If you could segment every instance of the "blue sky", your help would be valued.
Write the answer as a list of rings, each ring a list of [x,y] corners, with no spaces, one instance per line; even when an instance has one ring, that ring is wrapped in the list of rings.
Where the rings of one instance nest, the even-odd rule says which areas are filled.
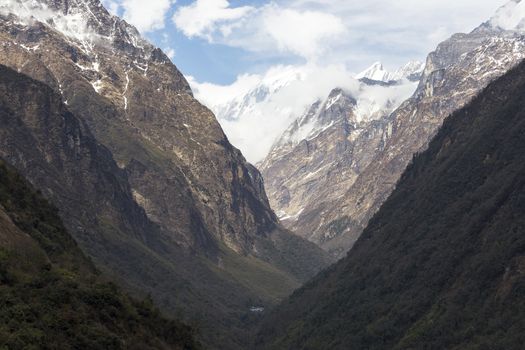
[[[263,159],[273,144],[292,122],[297,118],[316,100],[325,98],[333,88],[351,85],[355,75],[379,60],[387,70],[394,70],[412,60],[424,61],[429,52],[433,51],[439,43],[457,32],[469,32],[491,18],[498,8],[510,0],[233,0],[103,0],[106,7],[137,27],[146,37],[165,51],[190,82],[195,96],[216,113],[218,119],[233,145],[240,149],[250,162],[256,163]],[[252,91],[259,91],[260,86],[273,91],[271,96],[236,115],[229,107],[244,104],[244,96]],[[287,86],[276,92],[275,86]]]
[[[184,74],[194,77],[197,81],[218,84],[232,84],[238,75],[246,73],[260,73],[278,64],[300,64],[310,61],[337,63],[344,64],[354,71],[362,70],[375,61],[383,61],[388,68],[394,68],[411,59],[422,59],[442,40],[456,32],[469,31],[489,17],[506,0],[367,0],[278,0],[274,1],[224,0],[104,0],[105,4],[137,27],[158,46],[172,53],[174,62]],[[310,46],[314,53],[308,51]]]
[[[210,43],[207,39],[199,37],[189,37],[177,27],[172,18],[178,9],[193,4],[195,0],[179,0],[172,2],[168,10],[160,9],[154,18],[164,17],[164,22],[161,28],[150,28],[141,24],[141,22],[134,23],[133,19],[126,16],[126,6],[135,7],[147,6],[149,2],[141,4],[137,1],[113,0],[115,1],[103,1],[107,8],[118,5],[118,9],[114,12],[138,27],[141,33],[166,52],[172,53],[171,57],[174,62],[183,73],[203,82],[212,82],[216,84],[229,84],[234,82],[238,75],[245,73],[253,73],[263,71],[274,65],[281,64],[297,64],[305,62],[304,58],[293,55],[287,55],[267,53],[262,55],[237,47],[222,43]],[[258,7],[263,6],[270,2],[260,1],[228,1],[229,6],[233,8],[245,6]],[[159,2],[170,2],[165,0]]]

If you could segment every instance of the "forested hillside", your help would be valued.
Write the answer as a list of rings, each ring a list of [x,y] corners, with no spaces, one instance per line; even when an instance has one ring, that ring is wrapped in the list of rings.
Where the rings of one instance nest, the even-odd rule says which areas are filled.
[[[522,349],[525,341],[525,212],[525,64],[520,64],[485,90],[466,107],[450,116],[425,153],[415,156],[390,197],[375,216],[347,257],[296,292],[265,320],[257,341],[263,349]]]
[[[0,349],[20,349],[201,349],[193,339],[193,329],[179,322],[166,320],[150,302],[133,300],[97,272],[93,265],[82,253],[64,227],[55,208],[29,186],[22,177],[0,160]]]

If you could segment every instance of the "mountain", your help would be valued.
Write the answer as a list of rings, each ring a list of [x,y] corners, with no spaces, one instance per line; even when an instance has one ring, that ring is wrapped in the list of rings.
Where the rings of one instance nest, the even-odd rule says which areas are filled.
[[[347,257],[309,282],[266,318],[256,341],[262,349],[521,349],[525,340],[525,302],[523,295],[525,284],[525,121],[525,62],[491,84],[465,107],[450,116],[425,151],[414,157],[391,195],[371,221]]]
[[[419,81],[421,75],[423,71],[425,66],[422,62],[416,61],[410,61],[402,67],[393,72],[389,72],[385,70],[381,62],[377,62],[362,72],[356,75],[355,79],[362,80],[364,79],[378,82],[382,82],[386,83],[399,81],[405,79],[413,81]]]
[[[358,79],[344,67],[333,65],[320,66],[312,64],[289,66],[274,66],[262,75],[250,74],[240,76],[233,85],[223,86],[197,82],[192,79],[190,81],[197,97],[216,113],[218,119],[232,143],[240,148],[250,161],[257,163],[262,162],[283,132],[297,119],[307,113],[313,103],[324,99],[336,86],[346,90],[359,91],[361,84],[385,86],[398,84],[404,80],[414,81],[418,80],[423,68],[421,63],[413,61],[393,72],[384,71],[380,63],[381,70],[385,76],[385,81],[370,79],[364,76],[373,77],[374,66],[362,73],[363,77]],[[254,144],[253,139],[259,140]],[[369,96],[370,100],[376,96]]]
[[[270,100],[274,94],[298,81],[305,80],[307,72],[295,67],[283,67],[280,69],[275,69],[267,74],[263,77],[258,77],[250,81],[242,92],[227,102],[223,102],[210,106],[215,112],[219,120],[237,120],[248,114],[256,113],[256,104]]]
[[[312,97],[303,96],[293,99],[289,98],[298,91],[304,90],[304,86],[308,86],[317,74],[317,67],[299,66],[278,66],[261,75],[254,74],[241,76],[235,83],[229,86],[223,86],[197,82],[190,79],[193,89],[197,98],[213,111],[232,143],[239,147],[250,161],[257,162],[264,158],[276,138],[293,120],[297,116],[296,111],[298,110],[302,113]],[[317,92],[310,90],[305,94],[310,95]],[[258,139],[257,145],[253,143],[252,139]]]
[[[340,138],[310,138],[298,140],[295,146],[281,151],[279,142],[260,167],[266,182],[270,201],[276,212],[285,212],[294,219],[282,222],[303,237],[308,238],[336,256],[342,257],[357,239],[369,220],[389,195],[414,154],[424,150],[447,116],[467,103],[492,81],[512,68],[525,57],[525,39],[522,33],[514,27],[502,28],[495,23],[509,23],[505,16],[509,14],[508,10],[501,10],[490,20],[468,34],[457,34],[439,45],[435,51],[429,54],[417,88],[412,96],[391,113],[385,113],[356,137]],[[350,114],[355,107],[349,104],[339,114]],[[320,187],[326,195],[320,196],[316,194]],[[319,153],[317,143],[324,144]],[[522,4],[511,1],[508,6]],[[378,73],[381,67],[375,67]],[[283,138],[289,137],[285,132]],[[345,133],[341,130],[333,132]]]
[[[350,91],[335,88],[325,100],[316,102],[305,115],[292,124],[275,144],[265,161],[258,165],[262,171],[271,204],[284,224],[296,233],[317,243],[326,238],[314,236],[317,232],[308,227],[300,226],[306,220],[302,215],[305,209],[320,203],[336,201],[343,192],[352,185],[361,170],[368,165],[372,154],[385,143],[388,126],[384,119],[407,98],[417,87],[416,83],[405,82],[393,85],[382,85],[361,83],[358,90]],[[322,215],[322,211],[308,210],[314,220]]]
[[[84,255],[64,227],[55,209],[18,174],[2,160],[0,160],[0,297],[2,304],[0,311],[0,347],[8,349],[49,348],[72,349],[84,348],[95,349],[201,349],[193,337],[193,330],[180,322],[166,320],[148,301],[138,302],[120,291],[115,285],[107,282]]]
[[[129,290],[140,295],[148,294],[163,311],[199,325],[200,332],[210,348],[235,348],[240,346],[246,316],[253,305],[267,306],[275,303],[331,261],[317,246],[294,236],[280,225],[267,200],[261,176],[228,141],[213,114],[194,99],[187,81],[162,51],[152,46],[139,35],[135,28],[107,12],[97,0],[49,1],[24,1],[0,3],[0,63],[14,70],[3,68],[0,77],[0,135],[0,155],[19,171],[58,208],[66,226],[85,253],[104,271]]]

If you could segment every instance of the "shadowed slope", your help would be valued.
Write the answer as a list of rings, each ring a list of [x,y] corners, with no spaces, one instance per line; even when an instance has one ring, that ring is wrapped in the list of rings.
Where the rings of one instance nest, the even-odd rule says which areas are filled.
[[[131,299],[112,284],[104,280],[95,269],[92,264],[82,253],[64,227],[55,208],[51,207],[43,197],[32,189],[14,170],[7,167],[4,161],[0,161],[0,348],[12,349],[47,348],[76,349],[80,348],[99,349],[194,349],[201,348],[193,339],[192,329],[181,323],[164,319],[150,302],[138,302]]]
[[[425,152],[415,157],[405,172],[393,193],[375,216],[347,257],[299,290],[266,319],[259,334],[261,349],[521,349],[525,340],[525,234],[525,63],[520,65],[493,83],[466,107],[450,116]]]

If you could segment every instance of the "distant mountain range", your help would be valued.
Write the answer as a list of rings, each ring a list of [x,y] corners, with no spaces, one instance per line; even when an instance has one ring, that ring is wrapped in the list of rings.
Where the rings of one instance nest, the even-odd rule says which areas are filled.
[[[412,81],[419,81],[422,73],[425,67],[424,63],[417,61],[411,61],[405,65],[394,72],[389,72],[385,70],[381,62],[376,62],[370,67],[364,71],[356,75],[355,78],[359,80],[366,79],[376,82],[382,82],[386,83],[393,82],[397,82],[406,79]]]
[[[213,110],[222,126],[232,142],[243,150],[252,162],[260,162],[265,158],[273,145],[290,124],[307,112],[314,101],[325,99],[327,94],[340,82],[338,87],[353,91],[365,100],[372,102],[375,98],[382,99],[382,96],[375,96],[373,88],[362,91],[368,85],[380,85],[384,86],[408,83],[418,81],[424,67],[422,63],[413,60],[393,72],[386,71],[381,63],[377,63],[355,76],[339,67],[297,66],[279,66],[271,69],[263,75],[251,75],[243,77],[231,87],[218,87],[210,88],[203,84],[193,82],[197,97]],[[407,99],[416,87],[412,87],[410,92],[403,90],[404,95],[396,98]]]

